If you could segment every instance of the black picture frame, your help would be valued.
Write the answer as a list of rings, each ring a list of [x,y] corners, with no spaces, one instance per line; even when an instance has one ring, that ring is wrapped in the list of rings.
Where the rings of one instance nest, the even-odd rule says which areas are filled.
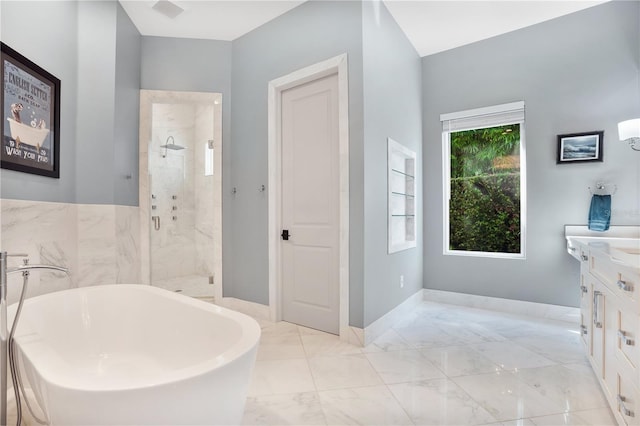
[[[603,162],[603,144],[604,130],[596,131],[558,135],[557,138],[557,164],[564,164],[580,162]]]
[[[1,51],[0,73],[2,77],[2,118],[0,126],[0,133],[2,134],[0,162],[0,168],[55,178],[60,178],[60,80],[4,43],[0,43]]]

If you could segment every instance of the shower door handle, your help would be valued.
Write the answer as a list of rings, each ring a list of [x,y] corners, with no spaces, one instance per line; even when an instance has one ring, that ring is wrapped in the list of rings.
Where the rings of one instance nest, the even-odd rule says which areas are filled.
[[[154,229],[156,230],[160,230],[160,216],[152,216],[152,219],[154,223]]]

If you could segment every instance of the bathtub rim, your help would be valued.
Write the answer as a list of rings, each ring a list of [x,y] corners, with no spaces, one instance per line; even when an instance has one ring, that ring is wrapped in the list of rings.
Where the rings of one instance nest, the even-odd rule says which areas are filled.
[[[223,352],[210,359],[177,369],[165,371],[152,378],[143,380],[139,379],[130,385],[119,383],[117,385],[106,383],[95,384],[78,378],[78,376],[68,377],[38,366],[47,365],[46,354],[37,351],[38,345],[28,340],[21,344],[21,340],[27,339],[34,334],[21,335],[19,323],[15,338],[21,363],[21,368],[27,368],[21,358],[26,358],[39,378],[50,386],[74,391],[103,392],[134,391],[169,385],[198,377],[229,366],[252,352],[256,353],[262,331],[256,320],[245,314],[226,308],[146,284],[106,284],[93,286],[69,289],[45,294],[26,299],[23,309],[23,316],[28,305],[44,303],[51,299],[64,297],[63,293],[73,292],[82,294],[87,292],[100,291],[108,291],[120,289],[130,289],[148,291],[184,304],[192,306],[232,320],[238,323],[243,331],[243,336],[229,348]],[[12,323],[17,307],[17,302],[9,307],[9,322]]]

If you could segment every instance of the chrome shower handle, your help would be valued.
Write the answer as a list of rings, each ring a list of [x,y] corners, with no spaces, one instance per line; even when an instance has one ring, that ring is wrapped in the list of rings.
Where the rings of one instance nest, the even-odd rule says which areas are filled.
[[[154,229],[156,230],[160,230],[160,216],[152,216],[152,219],[154,223]]]

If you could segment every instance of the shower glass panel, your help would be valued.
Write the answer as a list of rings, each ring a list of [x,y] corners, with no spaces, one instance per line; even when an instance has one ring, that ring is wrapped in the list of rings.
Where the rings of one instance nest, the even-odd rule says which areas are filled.
[[[214,104],[179,102],[173,103],[153,103],[151,118],[151,139],[148,146],[150,223],[150,278],[153,285],[194,297],[212,299],[214,295],[213,277],[214,273],[214,177],[205,173],[206,158],[201,149],[214,139]]]

